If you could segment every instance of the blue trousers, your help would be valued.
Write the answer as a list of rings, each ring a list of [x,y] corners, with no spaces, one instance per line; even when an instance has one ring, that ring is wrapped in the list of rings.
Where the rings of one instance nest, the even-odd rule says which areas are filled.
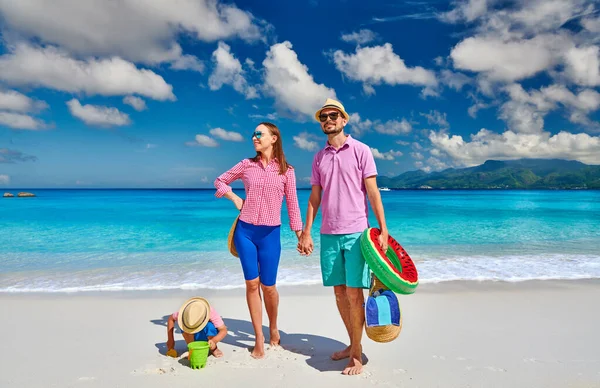
[[[253,280],[260,276],[260,282],[266,286],[272,286],[276,284],[276,280],[281,253],[280,226],[261,226],[254,225],[238,220],[234,235],[234,243],[239,256],[243,271],[245,280]]]

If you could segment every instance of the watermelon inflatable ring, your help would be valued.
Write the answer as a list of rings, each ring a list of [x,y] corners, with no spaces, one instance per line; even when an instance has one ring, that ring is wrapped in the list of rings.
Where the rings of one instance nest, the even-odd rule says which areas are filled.
[[[377,278],[386,286],[393,291],[400,294],[413,294],[418,284],[418,274],[415,266],[411,258],[397,241],[390,236],[388,238],[388,247],[387,252],[383,252],[378,240],[380,234],[380,230],[376,228],[367,228],[363,233],[361,237],[361,251],[366,262]]]

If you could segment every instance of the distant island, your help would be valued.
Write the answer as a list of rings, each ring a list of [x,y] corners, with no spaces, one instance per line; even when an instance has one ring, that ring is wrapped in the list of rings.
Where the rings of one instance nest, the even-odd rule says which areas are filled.
[[[556,159],[522,159],[507,161],[489,160],[478,166],[460,169],[452,168],[437,172],[427,173],[421,170],[407,172],[395,177],[388,177],[382,176],[378,178],[378,186],[393,189],[600,189],[600,166],[587,165],[581,162]]]

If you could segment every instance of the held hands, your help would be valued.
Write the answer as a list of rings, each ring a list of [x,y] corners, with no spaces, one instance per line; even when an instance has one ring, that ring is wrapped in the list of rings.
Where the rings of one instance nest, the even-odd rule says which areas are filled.
[[[299,237],[299,242],[297,248],[297,250],[301,255],[306,256],[310,255],[313,252],[314,246],[312,238],[309,232],[303,232]]]
[[[211,351],[215,349],[216,347],[216,346],[215,342],[211,339],[209,339],[208,342],[209,346]]]

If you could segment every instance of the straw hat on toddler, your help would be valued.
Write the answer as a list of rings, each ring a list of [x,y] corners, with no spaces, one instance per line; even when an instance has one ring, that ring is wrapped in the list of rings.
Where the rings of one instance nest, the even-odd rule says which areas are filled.
[[[181,330],[190,334],[194,334],[205,328],[209,320],[210,314],[210,306],[207,300],[201,297],[193,297],[186,301],[180,308],[178,316],[178,324]]]

